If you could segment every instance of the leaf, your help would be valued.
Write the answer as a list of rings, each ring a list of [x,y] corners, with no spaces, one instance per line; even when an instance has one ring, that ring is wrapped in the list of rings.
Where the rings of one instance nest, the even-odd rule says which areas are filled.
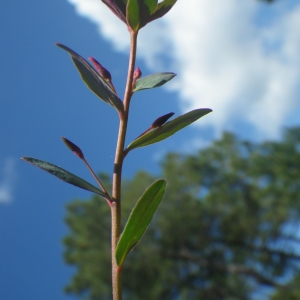
[[[66,46],[58,43],[56,45],[69,53],[76,67],[79,72],[82,79],[86,84],[100,99],[116,108],[121,114],[124,110],[123,102],[118,97],[112,90],[108,84],[101,77],[97,72],[85,59],[75,52]]]
[[[83,189],[86,190],[90,191],[99,195],[105,198],[107,198],[107,197],[101,190],[89,183],[83,179],[57,166],[48,162],[33,158],[29,157],[22,157],[21,159],[36,166],[49,173],[68,183]]]
[[[140,13],[139,0],[128,0],[127,5],[127,12],[126,14],[127,22],[130,27],[133,31],[137,32],[140,27]]]
[[[154,182],[144,193],[138,201],[132,211],[126,224],[122,234],[117,245],[116,252],[116,260],[118,265],[120,266],[123,264],[124,260],[127,255],[142,237],[151,221],[163,197],[165,190],[166,182],[163,178]]]
[[[150,22],[156,19],[160,18],[166,14],[175,4],[178,1],[176,0],[163,0],[163,1],[159,3],[155,12],[150,17],[149,22]]]
[[[122,21],[127,25],[127,22],[125,17],[126,13],[126,6],[127,0],[100,0],[105,4],[106,4],[111,11]]]
[[[147,24],[150,18],[150,17],[155,11],[157,7],[157,0],[139,0],[140,6],[140,28],[141,28]]]
[[[211,109],[197,109],[189,112],[168,122],[154,130],[147,133],[139,137],[130,144],[128,146],[125,151],[128,152],[133,149],[146,146],[164,140],[178,131],[189,125],[205,115],[211,112]]]
[[[160,86],[164,84],[169,81],[177,75],[175,73],[167,72],[163,72],[161,73],[157,73],[146,76],[141,78],[137,80],[135,86],[133,90],[135,92],[146,89],[155,88]]]
[[[151,15],[155,12],[155,11],[157,7],[157,4],[158,0],[142,0],[142,3],[143,1],[145,8],[146,6],[150,16]]]
[[[172,117],[174,114],[174,112],[170,112],[170,113],[164,115],[158,118],[153,122],[151,126],[152,128],[156,128],[161,126],[166,123],[168,119]]]
[[[66,146],[77,156],[81,159],[84,160],[84,155],[81,149],[75,144],[66,138],[64,137],[62,137],[62,139]]]

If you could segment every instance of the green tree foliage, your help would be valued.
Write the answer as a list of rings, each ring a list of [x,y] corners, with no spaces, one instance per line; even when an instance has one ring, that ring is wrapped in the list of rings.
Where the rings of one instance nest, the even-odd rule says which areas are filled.
[[[147,299],[176,299],[185,300],[202,299],[215,300],[253,299],[267,287],[274,291],[273,299],[297,299],[300,292],[300,285],[288,280],[299,280],[297,276],[300,255],[299,250],[300,239],[298,234],[300,209],[300,127],[286,130],[282,141],[257,143],[243,141],[230,133],[226,133],[211,145],[194,155],[168,154],[162,164],[162,176],[168,182],[166,195],[143,239],[134,249],[134,258],[130,253],[124,265],[126,275],[123,279],[124,287],[124,299],[136,300]],[[68,213],[66,219],[70,232],[64,241],[66,262],[76,267],[76,272],[66,289],[69,293],[77,294],[84,299],[111,299],[109,250],[110,244],[109,207],[98,195],[88,200],[76,200],[67,205]],[[138,199],[145,189],[154,179],[149,173],[140,172],[131,180],[125,181],[122,199],[122,209],[125,215],[129,215],[134,199]]]

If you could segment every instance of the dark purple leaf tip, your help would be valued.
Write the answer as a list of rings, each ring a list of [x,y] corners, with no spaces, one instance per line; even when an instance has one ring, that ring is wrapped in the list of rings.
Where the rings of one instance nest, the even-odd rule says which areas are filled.
[[[105,4],[106,4],[111,11],[122,21],[127,25],[126,18],[126,7],[125,3],[121,0],[100,0]]]
[[[79,147],[69,140],[67,138],[63,137],[62,138],[63,141],[69,149],[77,156],[82,159],[84,159],[84,156],[82,151]]]
[[[99,63],[95,58],[91,57],[87,58],[90,60],[101,77],[107,81],[111,81],[112,78],[110,72]]]
[[[156,128],[162,126],[168,119],[174,115],[174,112],[170,112],[170,113],[164,115],[158,118],[153,122],[151,126],[152,128]]]

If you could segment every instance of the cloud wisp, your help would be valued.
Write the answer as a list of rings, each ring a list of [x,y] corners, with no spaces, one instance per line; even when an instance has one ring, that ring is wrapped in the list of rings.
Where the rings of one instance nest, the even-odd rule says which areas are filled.
[[[13,188],[16,178],[15,164],[15,160],[11,158],[7,158],[4,162],[4,163],[0,165],[0,204],[3,203],[11,203],[13,199]]]
[[[262,137],[278,137],[281,129],[298,105],[300,76],[300,3],[290,6],[285,0],[269,6],[254,0],[227,0],[221,3],[217,0],[190,0],[186,1],[178,1],[169,14],[140,31],[138,56],[145,61],[150,70],[157,71],[166,70],[176,72],[179,76],[168,86],[178,93],[182,112],[201,107],[213,108],[214,112],[197,124],[203,126],[211,126],[217,136],[225,129],[238,131],[246,125],[250,133]],[[115,18],[100,0],[67,0],[74,5],[79,14],[86,17],[97,25],[101,36],[110,41],[116,51],[128,50],[128,34],[124,25]]]

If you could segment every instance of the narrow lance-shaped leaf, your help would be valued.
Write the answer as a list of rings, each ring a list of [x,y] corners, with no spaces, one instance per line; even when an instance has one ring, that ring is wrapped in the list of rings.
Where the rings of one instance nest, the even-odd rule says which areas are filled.
[[[98,194],[106,199],[107,197],[101,190],[89,183],[83,179],[57,166],[48,162],[33,158],[29,157],[22,157],[21,159],[36,166],[49,173],[68,183],[78,187],[92,192]]]
[[[146,76],[137,80],[133,91],[136,92],[141,90],[155,88],[160,86],[164,84],[169,81],[177,75],[175,73],[167,72],[163,72],[161,73],[157,73]]]
[[[116,108],[121,114],[124,110],[123,102],[118,97],[112,90],[110,86],[107,83],[86,60],[74,51],[66,46],[58,43],[56,45],[63,49],[69,53],[76,67],[80,74],[82,79],[86,84],[100,99]]]
[[[138,201],[132,211],[126,224],[122,234],[117,245],[116,252],[116,260],[118,265],[120,266],[123,264],[124,260],[127,255],[142,237],[153,217],[163,197],[165,190],[166,182],[163,178],[154,182],[144,193]]]
[[[187,113],[168,122],[154,130],[143,135],[139,137],[130,144],[128,146],[125,151],[127,154],[131,150],[137,148],[146,146],[164,140],[178,131],[189,125],[205,115],[211,112],[211,109],[197,109]]]

